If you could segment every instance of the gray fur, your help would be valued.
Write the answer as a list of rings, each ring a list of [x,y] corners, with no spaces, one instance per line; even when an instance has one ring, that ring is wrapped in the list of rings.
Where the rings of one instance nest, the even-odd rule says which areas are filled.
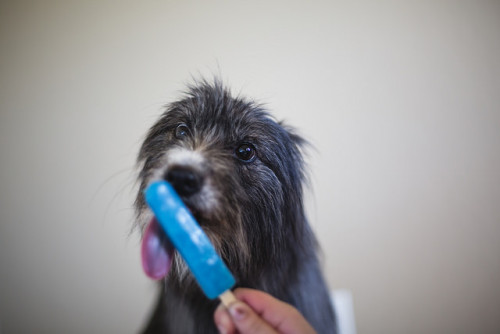
[[[246,99],[233,97],[216,79],[213,84],[203,81],[191,86],[181,100],[170,104],[157,122],[149,131],[139,153],[140,173],[140,188],[136,199],[137,223],[142,230],[151,216],[144,202],[142,191],[152,180],[173,177],[175,182],[180,183],[178,175],[172,176],[172,170],[188,171],[187,182],[192,178],[193,187],[188,187],[182,197],[210,238],[237,280],[237,286],[260,289],[297,307],[319,333],[336,333],[336,324],[327,287],[322,276],[316,254],[317,244],[304,213],[302,185],[305,177],[301,147],[305,142],[289,128],[276,121],[259,105]],[[162,284],[157,306],[144,332],[151,333],[217,333],[213,320],[213,312],[218,302],[208,300],[195,283],[181,259],[176,259],[169,275]],[[238,148],[244,152],[238,156]]]

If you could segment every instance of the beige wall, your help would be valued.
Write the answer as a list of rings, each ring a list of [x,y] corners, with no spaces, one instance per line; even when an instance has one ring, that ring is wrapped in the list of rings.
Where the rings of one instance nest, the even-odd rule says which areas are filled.
[[[349,288],[353,293],[358,333],[500,333],[500,2],[441,2],[328,2],[158,1],[0,2],[0,325],[4,333],[135,333],[152,304],[155,287],[141,274],[137,235],[128,236],[132,215],[134,160],[143,133],[193,73],[219,73],[238,92],[260,99],[279,117],[298,127],[318,148],[310,157],[314,195],[308,199],[310,217],[322,243],[326,274],[331,288]]]

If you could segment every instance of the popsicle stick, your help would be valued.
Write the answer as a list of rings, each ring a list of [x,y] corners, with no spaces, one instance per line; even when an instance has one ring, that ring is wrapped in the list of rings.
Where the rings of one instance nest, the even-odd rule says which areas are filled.
[[[232,292],[231,290],[227,290],[220,295],[219,294],[219,298],[224,306],[228,309],[229,305],[237,301],[236,297],[235,296]]]

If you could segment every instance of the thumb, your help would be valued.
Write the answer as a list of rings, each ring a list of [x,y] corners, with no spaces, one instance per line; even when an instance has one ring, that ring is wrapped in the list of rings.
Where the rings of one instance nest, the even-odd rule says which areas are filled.
[[[228,309],[230,315],[239,333],[244,334],[254,333],[271,334],[277,334],[277,332],[266,322],[259,316],[247,305],[240,301],[238,301],[231,304]]]

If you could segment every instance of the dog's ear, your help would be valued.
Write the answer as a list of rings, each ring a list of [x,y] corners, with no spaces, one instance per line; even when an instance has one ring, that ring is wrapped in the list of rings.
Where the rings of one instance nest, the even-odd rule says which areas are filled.
[[[278,123],[285,131],[288,135],[288,136],[293,143],[302,154],[304,153],[303,150],[308,148],[311,144],[299,134],[295,128],[286,124],[284,121],[279,121]]]
[[[300,135],[295,132],[295,129],[291,128],[287,128],[287,133],[288,131],[289,136],[294,143],[298,148],[302,150],[304,147],[309,145],[307,141]]]
[[[299,134],[297,130],[293,127],[288,125],[283,121],[279,121],[278,124],[286,134],[287,139],[291,142],[288,153],[290,155],[291,159],[290,163],[294,164],[294,169],[298,172],[299,176],[300,182],[304,182],[305,184],[309,184],[307,169],[304,157],[305,158],[309,157],[308,152],[312,146],[309,141]]]

